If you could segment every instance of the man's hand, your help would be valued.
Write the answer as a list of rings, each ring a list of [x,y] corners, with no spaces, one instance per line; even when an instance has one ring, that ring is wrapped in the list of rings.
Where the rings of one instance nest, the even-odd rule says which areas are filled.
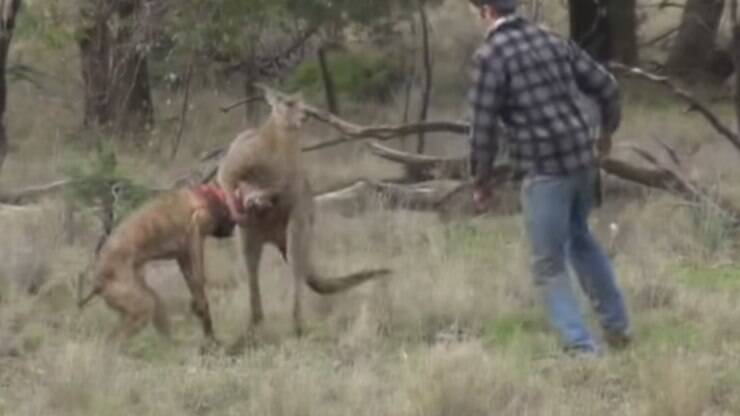
[[[487,180],[480,180],[476,179],[473,186],[473,200],[474,206],[476,213],[481,213],[488,209],[488,206],[492,195],[491,188]]]
[[[601,159],[605,159],[609,156],[612,146],[612,139],[611,135],[603,134],[597,142],[598,157]]]

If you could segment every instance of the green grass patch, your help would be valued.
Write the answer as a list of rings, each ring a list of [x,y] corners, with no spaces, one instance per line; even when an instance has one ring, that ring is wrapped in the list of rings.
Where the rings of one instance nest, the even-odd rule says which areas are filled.
[[[543,315],[533,312],[526,312],[522,311],[503,315],[488,322],[485,326],[483,331],[482,338],[487,345],[494,347],[509,347],[516,345],[527,343],[535,336],[544,333],[548,331],[547,323]]]
[[[40,349],[44,342],[47,331],[47,327],[37,322],[33,322],[25,327],[21,335],[23,352],[28,353],[34,353]]]
[[[659,348],[676,349],[685,349],[690,351],[694,351],[701,347],[702,339],[705,338],[697,324],[692,322],[680,320],[674,317],[658,315],[659,316],[649,316],[643,317],[642,321],[637,330],[637,335],[636,340],[641,349],[652,352]]]
[[[729,290],[734,291],[740,290],[740,266],[734,265],[728,266],[711,267],[701,266],[697,266],[681,267],[677,269],[677,275],[680,282],[690,288],[694,289],[714,291],[725,291]]]
[[[457,257],[461,256],[469,258],[494,258],[506,253],[505,246],[510,243],[517,241],[518,235],[517,223],[510,221],[500,220],[502,221],[490,221],[478,224],[467,222],[456,223],[449,225],[445,228],[446,244],[446,251],[450,257]]]
[[[160,364],[173,363],[177,363],[181,361],[182,356],[185,352],[181,343],[175,343],[169,342],[157,334],[153,329],[149,327],[126,341],[125,350],[126,355],[150,363],[156,363]]]

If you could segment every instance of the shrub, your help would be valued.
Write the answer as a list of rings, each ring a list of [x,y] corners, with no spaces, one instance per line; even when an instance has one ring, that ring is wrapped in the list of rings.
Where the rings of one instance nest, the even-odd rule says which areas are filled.
[[[73,182],[72,186],[68,187],[65,197],[67,202],[80,209],[92,209],[103,207],[102,215],[112,215],[111,220],[102,217],[103,225],[115,226],[118,222],[152,195],[152,191],[148,188],[137,184],[118,169],[117,159],[114,152],[110,148],[100,147],[96,153],[94,159],[75,164],[67,168],[67,175]]]
[[[330,54],[327,58],[329,69],[333,77],[337,93],[353,100],[361,100],[374,99],[380,101],[386,101],[390,99],[394,90],[403,79],[403,71],[398,63],[385,56],[348,52],[343,51]],[[322,92],[323,86],[320,67],[317,61],[313,60],[302,63],[286,81],[286,87],[291,90],[300,90],[312,93]]]

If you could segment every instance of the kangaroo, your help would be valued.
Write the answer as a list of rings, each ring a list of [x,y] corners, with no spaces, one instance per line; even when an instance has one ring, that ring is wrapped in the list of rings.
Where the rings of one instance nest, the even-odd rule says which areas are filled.
[[[303,322],[301,302],[303,283],[318,294],[326,295],[343,291],[369,280],[388,274],[390,270],[383,268],[359,271],[343,277],[328,279],[320,277],[315,271],[311,256],[314,239],[312,233],[315,215],[313,193],[302,163],[300,131],[307,117],[300,92],[291,96],[282,94],[259,84],[271,109],[270,117],[257,129],[243,132],[230,145],[218,168],[217,181],[224,190],[226,202],[233,218],[238,222],[237,233],[246,267],[249,281],[251,314],[250,329],[257,327],[264,320],[259,283],[259,267],[264,245],[273,244],[291,266],[294,283],[293,298],[293,322],[296,335],[301,336],[303,332]]]

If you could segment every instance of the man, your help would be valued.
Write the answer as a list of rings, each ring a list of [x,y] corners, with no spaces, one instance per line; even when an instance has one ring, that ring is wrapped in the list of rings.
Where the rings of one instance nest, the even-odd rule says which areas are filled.
[[[498,153],[499,119],[505,128],[509,158],[516,172],[524,176],[521,194],[525,227],[530,246],[535,284],[540,291],[551,323],[558,332],[567,353],[599,354],[599,349],[586,326],[571,286],[566,262],[570,263],[582,287],[592,302],[608,344],[615,348],[625,347],[630,340],[627,312],[609,260],[589,230],[588,217],[591,209],[598,157],[609,153],[612,135],[620,123],[621,113],[618,86],[614,77],[575,44],[534,25],[516,13],[516,0],[468,0],[487,26],[485,41],[475,55],[475,77],[469,96],[473,111],[471,134],[471,168],[474,179],[474,202],[482,210],[490,197],[491,167]],[[588,101],[598,106],[598,118],[589,114]],[[596,143],[594,132],[600,129],[602,138]]]

